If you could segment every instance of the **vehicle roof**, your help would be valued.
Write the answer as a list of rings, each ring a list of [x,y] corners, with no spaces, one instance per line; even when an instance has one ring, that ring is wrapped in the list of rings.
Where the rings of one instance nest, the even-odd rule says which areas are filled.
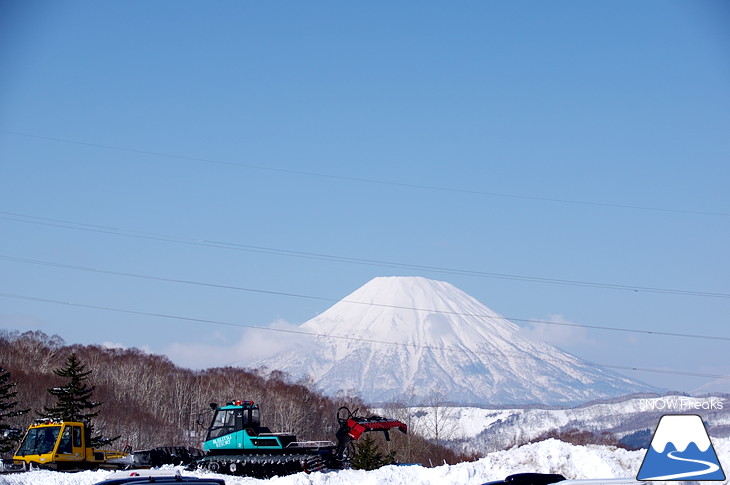
[[[28,428],[34,428],[51,426],[72,425],[82,426],[85,424],[77,421],[66,421],[59,419],[50,419],[40,418],[33,422]]]
[[[131,476],[120,478],[115,478],[96,483],[95,485],[138,485],[150,483],[169,484],[211,485],[225,485],[224,479],[192,477],[185,477],[178,475],[151,475],[149,476]]]

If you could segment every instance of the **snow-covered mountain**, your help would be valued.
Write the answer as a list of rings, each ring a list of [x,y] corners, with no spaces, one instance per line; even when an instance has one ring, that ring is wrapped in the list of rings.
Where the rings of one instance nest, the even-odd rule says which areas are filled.
[[[321,314],[299,326],[301,331],[318,335],[310,342],[255,363],[261,367],[284,371],[294,376],[310,378],[317,387],[329,394],[354,391],[371,403],[398,400],[413,403],[435,396],[442,400],[464,404],[527,403],[575,403],[638,392],[655,391],[651,387],[586,362],[551,345],[522,337],[519,332],[520,327],[502,317],[451,284],[418,277],[380,277],[372,280]]]
[[[547,435],[557,436],[574,432],[591,433],[610,442],[620,442],[626,446],[647,448],[661,417],[666,414],[701,414],[711,438],[730,438],[730,394],[699,397],[671,393],[666,395],[646,394],[634,395],[588,403],[573,407],[554,406],[506,407],[440,407],[428,406],[403,408],[395,406],[374,410],[379,414],[399,419],[407,423],[410,431],[434,440],[435,422],[439,423],[438,429],[441,442],[463,453],[484,453],[502,450],[532,442]]]

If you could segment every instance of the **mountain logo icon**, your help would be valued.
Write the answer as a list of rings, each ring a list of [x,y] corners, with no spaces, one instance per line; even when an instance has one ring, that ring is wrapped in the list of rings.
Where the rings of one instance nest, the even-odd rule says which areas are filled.
[[[722,481],[726,478],[701,417],[697,415],[688,415],[664,415],[660,420],[637,476],[637,480],[644,481],[672,481],[679,480]]]

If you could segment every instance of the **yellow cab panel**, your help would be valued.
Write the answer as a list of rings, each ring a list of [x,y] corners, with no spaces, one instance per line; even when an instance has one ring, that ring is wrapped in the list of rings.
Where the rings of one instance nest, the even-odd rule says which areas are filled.
[[[87,459],[84,447],[83,436],[83,426],[79,423],[63,423],[58,443],[55,452],[55,461],[60,462],[77,462]]]
[[[22,461],[28,464],[35,463],[41,465],[49,464],[53,462],[53,453],[57,446],[62,427],[62,424],[49,420],[47,422],[37,423],[30,426],[27,431],[13,458],[16,461]]]
[[[103,452],[96,457],[93,449],[86,446],[85,428],[83,423],[77,422],[66,422],[50,419],[42,419],[31,425],[12,459],[16,462],[23,462],[27,465],[33,464],[54,469],[85,468],[96,463],[103,463],[105,457]]]

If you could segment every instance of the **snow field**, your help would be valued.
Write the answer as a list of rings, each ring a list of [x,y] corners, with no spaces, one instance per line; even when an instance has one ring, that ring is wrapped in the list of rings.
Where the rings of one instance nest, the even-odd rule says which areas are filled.
[[[524,472],[561,473],[571,479],[623,478],[636,477],[646,451],[628,451],[605,446],[577,446],[552,439],[507,450],[490,453],[478,461],[428,468],[417,466],[389,466],[374,471],[346,470],[326,473],[300,474],[266,480],[220,475],[214,477],[225,479],[227,485],[348,485],[352,484],[367,485],[477,485],[488,481],[502,479],[510,474]],[[127,472],[92,471],[76,473],[62,473],[46,471],[36,471],[11,475],[0,475],[0,485],[91,485],[120,473]],[[714,439],[713,443],[721,463],[730,468],[730,439]],[[184,475],[204,476],[202,472],[183,472]],[[170,467],[170,474],[174,474],[174,469]]]

